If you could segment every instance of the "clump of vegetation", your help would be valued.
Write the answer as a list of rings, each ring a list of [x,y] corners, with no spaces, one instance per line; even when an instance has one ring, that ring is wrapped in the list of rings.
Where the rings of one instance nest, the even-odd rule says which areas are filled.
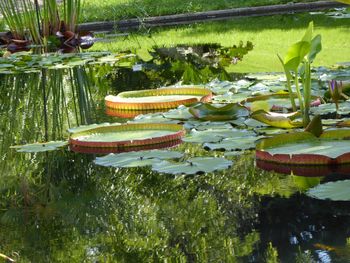
[[[317,35],[313,38],[313,22],[310,22],[307,30],[301,41],[294,44],[289,48],[284,60],[280,56],[279,58],[284,68],[287,80],[287,87],[289,92],[292,105],[294,111],[296,111],[296,105],[292,91],[292,82],[294,82],[296,92],[299,102],[299,106],[303,116],[303,122],[305,127],[309,124],[310,120],[309,114],[311,99],[311,63],[315,60],[316,56],[322,49],[321,40],[321,36]],[[300,83],[300,79],[302,85],[303,91],[303,95],[301,92]]]
[[[224,47],[217,43],[213,43],[190,45],[183,44],[172,47],[153,47],[153,50],[149,52],[152,57],[149,61],[142,62],[142,67],[146,73],[150,76],[156,72],[166,79],[180,79],[185,84],[194,84],[205,83],[213,79],[218,78],[222,80],[233,80],[226,70],[227,67],[233,64],[236,64],[243,59],[246,54],[254,48],[252,42],[248,41],[245,45],[242,41],[238,45],[234,45],[230,47]]]
[[[47,47],[74,47],[79,46],[86,47],[90,47],[92,43],[92,34],[82,34],[77,32],[77,25],[81,11],[81,0],[63,0],[62,6],[59,6],[55,0],[44,0],[42,5],[40,6],[37,0],[33,2],[30,0],[0,0],[0,11],[9,29],[9,33],[2,37],[3,44],[7,44],[10,51],[24,50],[29,44],[43,45]]]

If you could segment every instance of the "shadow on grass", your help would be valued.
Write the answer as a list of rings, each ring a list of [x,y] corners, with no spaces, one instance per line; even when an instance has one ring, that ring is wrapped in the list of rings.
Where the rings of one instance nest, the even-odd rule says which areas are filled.
[[[255,32],[272,29],[289,30],[302,28],[306,28],[310,21],[314,21],[316,29],[321,27],[324,28],[338,28],[343,27],[345,31],[350,29],[350,19],[336,19],[322,14],[318,15],[302,14],[291,14],[289,15],[280,15],[264,17],[236,18],[231,20],[206,23],[200,23],[189,25],[152,29],[152,33],[159,32],[173,28],[181,28],[183,29],[187,27],[190,30],[184,30],[182,34],[192,36],[208,34],[208,33],[215,32],[225,33],[233,30],[240,31],[251,31]]]

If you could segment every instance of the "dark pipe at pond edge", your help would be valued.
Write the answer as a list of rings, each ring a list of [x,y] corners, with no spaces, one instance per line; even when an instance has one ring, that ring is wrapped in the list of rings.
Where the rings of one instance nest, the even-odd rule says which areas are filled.
[[[317,1],[319,2],[303,3],[292,3],[280,5],[274,5],[255,7],[230,9],[224,10],[218,10],[202,12],[183,14],[170,15],[154,17],[138,18],[116,21],[109,21],[85,23],[79,25],[79,30],[86,31],[112,31],[116,30],[121,31],[126,31],[140,28],[141,27],[151,27],[168,26],[194,23],[198,22],[213,21],[226,20],[234,18],[245,17],[264,16],[304,12],[317,11],[334,8],[346,7],[346,5],[335,1]]]

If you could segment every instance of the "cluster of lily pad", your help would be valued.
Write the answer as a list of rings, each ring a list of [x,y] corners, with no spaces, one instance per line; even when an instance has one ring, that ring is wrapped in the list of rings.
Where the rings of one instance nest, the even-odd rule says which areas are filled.
[[[21,72],[39,72],[42,68],[52,69],[73,68],[71,67],[93,64],[102,64],[106,63],[111,64],[116,64],[120,63],[131,62],[135,59],[135,55],[127,53],[114,54],[109,52],[94,52],[72,53],[61,54],[57,53],[48,53],[44,55],[34,54],[30,52],[18,52],[5,57],[0,57],[0,74],[11,74]]]
[[[209,156],[204,157],[194,156],[188,156],[182,152],[171,150],[134,151],[123,153],[114,153],[101,157],[96,158],[95,163],[98,165],[124,168],[128,167],[149,166],[156,172],[175,174],[193,174],[211,172],[222,169],[226,169],[233,164],[232,157],[242,154],[248,150],[255,150],[258,139],[261,151],[261,140],[280,134],[288,133],[288,139],[293,145],[282,146],[287,148],[285,154],[290,155],[290,149],[298,149],[294,154],[298,154],[306,148],[304,140],[295,140],[300,133],[307,134],[298,123],[302,123],[300,117],[296,114],[290,114],[291,108],[284,84],[284,76],[280,74],[248,74],[245,79],[232,82],[215,80],[204,86],[213,93],[212,102],[199,102],[191,105],[183,106],[163,112],[152,112],[138,115],[127,121],[131,124],[148,124],[152,123],[181,125],[186,129],[187,133],[183,139],[185,143],[196,144],[208,151]],[[336,70],[332,70],[321,68],[315,71],[313,75],[311,90],[314,103],[311,108],[311,115],[323,115],[323,128],[327,129],[339,126],[345,127],[350,122],[347,118],[348,113],[342,112],[334,119],[326,119],[330,113],[340,111],[342,107],[337,110],[331,98],[327,98],[328,86],[328,81],[332,79],[345,80],[350,77],[350,65],[342,65]],[[94,125],[71,130],[71,134],[99,127],[100,125]],[[331,150],[339,156],[338,152],[347,153],[343,146]],[[303,172],[310,171],[310,176],[315,170],[310,166],[303,168]],[[344,141],[327,141],[330,145],[342,143]],[[298,173],[298,169],[288,169],[288,173],[294,172]],[[274,148],[268,151],[273,154],[278,148]],[[349,133],[347,129],[338,129],[344,133]],[[308,142],[317,144],[319,139]],[[264,167],[271,170],[279,170],[274,168]],[[343,101],[340,105],[349,103],[347,101]],[[329,155],[326,149],[324,155]],[[319,168],[318,173],[323,173]],[[270,164],[276,164],[273,160]],[[105,123],[101,126],[110,125]]]

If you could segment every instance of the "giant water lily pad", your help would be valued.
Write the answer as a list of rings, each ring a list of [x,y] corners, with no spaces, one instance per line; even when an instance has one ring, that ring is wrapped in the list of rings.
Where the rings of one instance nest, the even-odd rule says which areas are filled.
[[[108,95],[105,99],[106,106],[110,108],[122,110],[150,110],[169,109],[178,107],[180,105],[190,105],[197,102],[202,101],[210,101],[212,96],[212,92],[208,89],[203,88],[195,86],[191,87],[179,87],[165,88],[145,90],[124,92],[120,93],[116,96]]]
[[[328,199],[334,201],[350,201],[350,180],[340,180],[342,181],[331,182],[325,183],[317,186],[311,189],[307,192],[307,195],[313,198],[324,200]]]
[[[154,164],[160,162],[160,160],[171,159],[177,159],[182,157],[183,153],[178,152],[174,151],[160,150],[154,150],[150,151],[143,151],[131,152],[115,154],[110,154],[104,157],[96,158],[95,164],[108,167],[120,167],[124,168],[131,167],[138,167],[149,166]]]
[[[16,149],[17,152],[34,153],[52,151],[56,150],[56,149],[67,145],[69,143],[66,141],[50,141],[52,142],[41,143],[37,143],[22,145],[12,146],[10,147]]]
[[[224,158],[204,157],[195,157],[187,160],[186,162],[180,163],[165,161],[160,162],[153,165],[152,170],[162,173],[175,174],[173,175],[180,174],[191,174],[208,173],[228,168],[232,165],[232,161],[230,161]]]
[[[308,132],[300,132],[277,135],[271,138],[265,139],[260,141],[257,146],[256,156],[258,160],[268,161],[282,164],[315,165],[332,165],[350,163],[350,139],[350,129],[341,129],[337,130],[330,130],[323,132],[319,138]]]
[[[165,143],[181,139],[184,135],[185,131],[181,125],[173,124],[150,123],[144,124],[133,124],[112,125],[86,130],[81,132],[73,133],[70,138],[70,144],[75,146],[101,148],[109,148],[109,147],[122,150],[129,147],[136,147],[150,145],[155,145],[161,143]]]
[[[120,125],[120,123],[99,123],[101,124],[96,124],[82,125],[77,127],[69,128],[67,131],[70,133],[75,133],[84,131],[89,130],[95,128],[103,127],[111,125]]]
[[[249,115],[249,111],[245,107],[241,105],[236,103],[226,104],[214,104],[204,103],[200,103],[189,108],[189,112],[198,119],[202,120],[213,121],[223,121],[236,119],[242,117],[246,117]]]

